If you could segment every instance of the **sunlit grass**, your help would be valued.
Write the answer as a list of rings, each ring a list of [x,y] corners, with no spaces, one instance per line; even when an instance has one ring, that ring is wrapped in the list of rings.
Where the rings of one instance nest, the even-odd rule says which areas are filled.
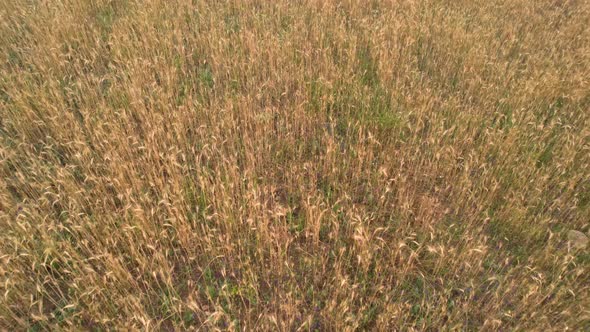
[[[585,330],[590,328],[590,249],[572,241],[590,230],[590,4],[585,1],[207,1],[2,1],[0,16],[0,328],[11,330],[171,329],[268,331],[415,330]]]

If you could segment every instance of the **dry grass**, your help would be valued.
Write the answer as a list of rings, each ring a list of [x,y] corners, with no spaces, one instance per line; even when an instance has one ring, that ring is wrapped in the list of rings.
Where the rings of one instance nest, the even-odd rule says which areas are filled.
[[[566,235],[569,230],[588,232],[590,217],[590,1],[525,0],[495,1],[266,1],[0,0],[0,330],[151,329],[323,331],[369,330],[590,330],[590,248],[574,249]]]

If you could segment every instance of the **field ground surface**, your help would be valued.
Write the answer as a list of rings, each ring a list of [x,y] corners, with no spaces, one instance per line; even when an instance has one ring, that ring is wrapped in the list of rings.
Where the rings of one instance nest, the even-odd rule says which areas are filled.
[[[0,330],[79,330],[386,331],[590,331],[590,1],[579,0],[271,1],[0,0]]]

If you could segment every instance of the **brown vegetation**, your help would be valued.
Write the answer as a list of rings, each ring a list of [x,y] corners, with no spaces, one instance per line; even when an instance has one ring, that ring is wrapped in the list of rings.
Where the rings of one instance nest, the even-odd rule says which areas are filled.
[[[268,1],[0,0],[0,330],[151,329],[324,331],[363,330],[590,330],[590,249],[570,245],[567,234],[570,229],[588,233],[590,217],[590,2],[534,0],[320,1]]]

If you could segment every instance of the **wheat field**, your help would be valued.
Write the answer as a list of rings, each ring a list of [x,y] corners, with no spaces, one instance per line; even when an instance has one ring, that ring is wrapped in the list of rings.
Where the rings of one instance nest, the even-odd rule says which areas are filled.
[[[0,0],[0,330],[23,331],[137,330],[262,331],[590,331],[590,49],[590,2],[582,0],[442,0],[406,1],[301,0],[295,1],[117,0]]]

